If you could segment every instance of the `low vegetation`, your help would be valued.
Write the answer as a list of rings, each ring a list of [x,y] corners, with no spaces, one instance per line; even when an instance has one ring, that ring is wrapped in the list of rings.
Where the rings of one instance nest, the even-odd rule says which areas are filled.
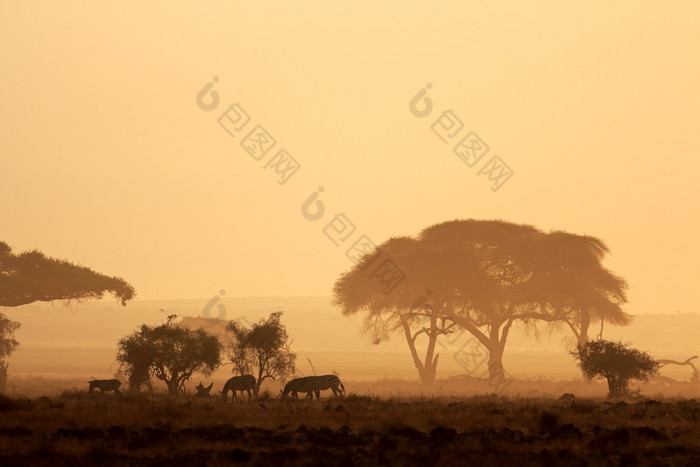
[[[700,405],[696,400],[652,399],[613,402],[600,398],[517,398],[492,395],[468,397],[438,396],[381,397],[352,393],[342,398],[288,401],[266,397],[238,404],[224,404],[217,398],[170,398],[162,394],[124,396],[89,394],[81,390],[49,398],[0,397],[0,464],[41,465],[125,464],[154,465],[250,463],[284,465],[340,465],[453,465],[462,464],[495,465],[517,461],[517,465],[576,465],[580,464],[699,465],[700,457],[697,435],[700,424]]]
[[[658,371],[659,363],[646,353],[621,342],[603,340],[589,341],[571,352],[578,361],[580,367],[585,377],[589,380],[596,378],[605,378],[609,386],[609,398],[619,398],[629,394],[629,385],[632,380],[646,381]]]

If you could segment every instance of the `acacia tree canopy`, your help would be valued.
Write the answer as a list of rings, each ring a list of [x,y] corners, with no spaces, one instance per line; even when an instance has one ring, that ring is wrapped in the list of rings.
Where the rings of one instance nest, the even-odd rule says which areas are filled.
[[[356,265],[337,280],[334,289],[334,301],[347,316],[365,310],[365,328],[375,336],[384,337],[403,327],[418,369],[434,371],[437,356],[433,356],[434,336],[454,330],[448,323],[456,324],[473,334],[488,350],[490,378],[503,379],[502,356],[509,331],[515,320],[531,325],[540,321],[551,322],[572,319],[574,313],[583,310],[617,315],[619,323],[626,321],[618,307],[624,300],[625,283],[600,266],[599,261],[607,249],[599,239],[558,232],[547,234],[531,226],[499,221],[470,220],[447,221],[424,229],[416,238],[402,237],[392,238],[364,256]],[[425,334],[430,336],[425,363],[420,362],[412,345],[416,337],[405,326],[415,325],[421,314],[432,317]],[[377,276],[375,265],[380,262],[387,257],[404,273],[405,278],[391,290],[387,290]],[[416,312],[416,299],[428,291],[432,293],[420,305],[427,313]]]
[[[568,326],[574,334],[578,345],[583,345],[589,340],[588,329],[595,323],[604,321],[614,325],[629,325],[632,321],[632,316],[622,311],[622,305],[627,302],[626,293],[628,286],[625,280],[611,272],[600,264],[603,258],[609,251],[606,245],[595,237],[556,231],[547,234],[527,288],[537,299],[529,301],[531,306],[554,315],[557,319],[548,323],[554,327]]]
[[[112,294],[124,305],[135,296],[135,288],[120,277],[110,277],[96,272],[89,268],[73,264],[65,260],[50,258],[36,250],[15,254],[6,243],[0,241],[0,306],[14,307],[40,301],[66,300],[64,301],[100,299],[107,293]]]

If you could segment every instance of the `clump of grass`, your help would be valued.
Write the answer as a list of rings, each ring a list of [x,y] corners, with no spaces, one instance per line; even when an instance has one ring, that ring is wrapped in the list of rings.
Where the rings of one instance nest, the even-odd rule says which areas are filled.
[[[374,397],[367,395],[361,395],[354,393],[356,392],[352,392],[344,396],[344,401],[345,400],[349,403],[363,402],[370,403],[374,401],[378,401],[380,397],[374,396]]]
[[[34,406],[31,400],[25,397],[8,397],[0,394],[0,412],[5,412],[25,410],[30,410],[34,408]]]
[[[79,390],[75,387],[71,390],[65,390],[61,393],[60,397],[65,400],[78,399],[82,399],[91,396],[87,390]]]

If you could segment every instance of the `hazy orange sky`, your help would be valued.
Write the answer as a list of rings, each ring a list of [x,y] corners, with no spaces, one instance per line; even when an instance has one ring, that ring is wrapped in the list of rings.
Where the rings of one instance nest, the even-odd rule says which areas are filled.
[[[700,270],[698,203],[700,103],[700,2],[681,2],[469,2],[206,2],[200,5],[165,2],[123,2],[98,6],[93,2],[0,2],[0,238],[19,251],[34,248],[129,280],[142,299],[210,297],[223,288],[229,296],[327,296],[336,278],[353,263],[344,255],[347,247],[364,233],[377,244],[394,235],[414,235],[428,225],[456,218],[500,219],[601,237],[613,251],[605,264],[630,282],[629,313],[697,311],[695,292]],[[491,149],[476,167],[468,166],[440,139],[430,127],[448,109],[465,124],[458,138],[473,130]],[[262,125],[278,143],[258,162],[240,144],[254,125]],[[478,170],[493,154],[501,157],[515,173],[497,192]],[[300,163],[300,169],[282,186],[266,162],[283,147]],[[232,138],[216,120],[235,102],[252,118],[241,133]],[[322,231],[338,213],[344,213],[357,229],[342,246],[335,246]],[[407,104],[429,82],[434,111],[426,119],[413,116]],[[301,215],[301,205],[320,185],[326,210],[322,219],[312,222]],[[220,103],[214,111],[200,110],[194,97],[215,76]]]

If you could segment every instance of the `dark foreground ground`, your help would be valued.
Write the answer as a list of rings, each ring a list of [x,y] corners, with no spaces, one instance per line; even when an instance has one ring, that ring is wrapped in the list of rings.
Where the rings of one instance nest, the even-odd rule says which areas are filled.
[[[609,402],[602,400],[510,399],[493,396],[462,398],[398,398],[384,399],[352,395],[342,398],[310,402],[267,399],[225,405],[218,399],[169,400],[161,396],[118,397],[76,392],[59,397],[30,399],[0,397],[0,465],[276,465],[502,465],[700,465],[700,405],[694,400],[643,400],[635,402]]]

